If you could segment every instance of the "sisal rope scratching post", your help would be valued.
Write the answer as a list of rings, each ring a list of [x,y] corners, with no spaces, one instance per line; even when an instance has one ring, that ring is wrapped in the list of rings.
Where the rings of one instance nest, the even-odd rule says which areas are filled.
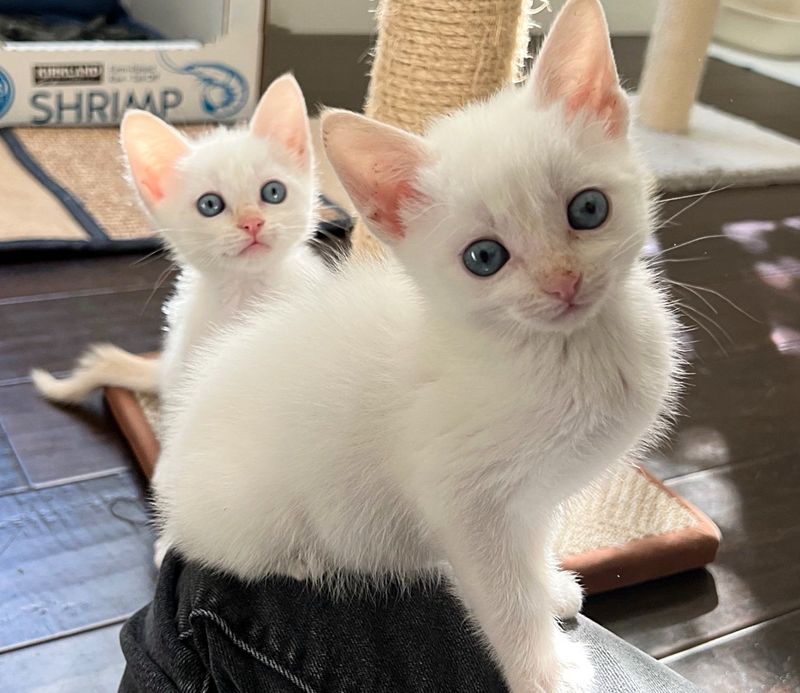
[[[642,79],[639,89],[639,119],[642,124],[654,130],[682,134],[688,132],[690,113],[698,93],[720,0],[661,0],[648,47]]]
[[[365,111],[368,116],[415,133],[422,133],[431,119],[457,109],[470,102],[488,97],[498,89],[521,78],[528,45],[532,14],[548,6],[547,2],[539,3],[537,10],[530,10],[530,0],[381,0],[377,13],[378,32]],[[381,250],[362,223],[358,222],[353,233],[353,248],[379,254]]]

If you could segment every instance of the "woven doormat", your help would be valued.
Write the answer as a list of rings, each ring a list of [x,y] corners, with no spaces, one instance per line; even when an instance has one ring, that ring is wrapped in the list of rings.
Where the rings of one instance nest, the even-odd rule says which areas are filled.
[[[125,179],[118,127],[103,128],[17,128],[0,130],[0,210],[0,252],[69,251],[83,253],[105,253],[144,251],[158,248],[159,241]],[[350,217],[335,205],[323,197],[320,204],[321,230],[341,237],[350,226]],[[196,136],[211,126],[195,125],[181,128],[187,135]]]
[[[602,480],[566,503],[555,541],[555,548],[563,566],[578,573],[587,592],[595,594],[702,567],[714,560],[720,541],[720,532],[710,519],[690,503],[677,495],[643,470],[632,465],[621,465]],[[106,398],[145,475],[150,479],[158,455],[159,409],[157,397],[118,388],[106,388]]]

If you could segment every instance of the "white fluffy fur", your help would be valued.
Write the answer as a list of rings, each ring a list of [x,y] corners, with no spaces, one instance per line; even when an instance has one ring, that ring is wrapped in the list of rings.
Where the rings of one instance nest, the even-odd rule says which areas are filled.
[[[217,328],[227,325],[251,305],[293,292],[295,284],[318,276],[324,271],[322,261],[306,245],[314,230],[316,190],[309,140],[306,144],[305,162],[300,162],[278,135],[255,134],[253,126],[235,129],[219,128],[193,141],[186,141],[166,124],[152,122],[155,117],[135,111],[123,121],[123,148],[130,157],[132,148],[143,139],[159,137],[185,144],[186,151],[163,177],[164,197],[153,201],[132,172],[131,179],[146,209],[181,269],[175,290],[164,306],[166,328],[162,357],[156,361],[136,356],[111,345],[94,345],[82,356],[75,371],[66,379],[58,380],[38,369],[32,372],[34,384],[43,395],[56,401],[79,402],[97,387],[112,385],[168,395],[181,375],[189,351]],[[265,222],[260,235],[271,249],[238,255],[251,239],[236,224],[242,214],[261,214]],[[299,99],[297,131],[309,130],[301,93],[291,76],[284,76],[274,83],[284,87],[284,99]],[[219,215],[208,219],[196,210],[196,200],[207,191],[222,195],[227,208]],[[288,190],[285,201],[275,206],[260,200],[261,185],[274,178],[283,182]],[[271,91],[267,91],[253,120],[269,126],[275,110],[284,104],[270,103]],[[143,118],[144,126],[126,138],[125,124]]]
[[[580,590],[569,575],[556,571],[547,549],[551,518],[561,501],[651,438],[671,406],[677,362],[674,345],[677,326],[655,276],[639,257],[651,225],[647,179],[627,141],[586,111],[568,119],[564,104],[529,88],[509,90],[438,122],[422,140],[348,114],[330,114],[324,125],[331,160],[364,216],[370,218],[371,180],[350,154],[354,138],[366,138],[389,148],[426,153],[413,181],[416,193],[398,210],[404,237],[394,236],[394,257],[383,264],[353,264],[312,291],[304,290],[214,342],[196,362],[193,395],[165,443],[154,482],[163,535],[187,557],[247,578],[277,573],[318,578],[331,573],[417,574],[448,560],[456,589],[488,640],[513,692],[581,690],[592,676],[583,650],[564,636],[553,617],[572,613],[580,606]],[[566,205],[575,193],[590,186],[605,191],[612,204],[608,222],[596,231],[573,232],[566,223]],[[485,237],[500,239],[512,255],[507,265],[493,277],[480,278],[466,272],[460,256],[470,242]],[[563,304],[541,289],[542,276],[567,266],[582,272],[581,309],[562,316]],[[595,0],[570,0],[569,10],[596,6]],[[393,236],[378,222],[371,227],[385,239]]]

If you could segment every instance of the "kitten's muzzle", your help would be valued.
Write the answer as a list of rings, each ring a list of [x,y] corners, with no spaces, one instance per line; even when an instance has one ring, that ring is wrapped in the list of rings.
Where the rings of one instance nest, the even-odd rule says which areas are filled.
[[[238,219],[237,227],[249,235],[256,241],[257,237],[264,224],[264,219],[256,216],[249,216]]]
[[[540,286],[543,292],[556,299],[570,306],[575,305],[575,300],[581,285],[582,279],[582,275],[572,270],[567,270],[549,274],[540,281]]]

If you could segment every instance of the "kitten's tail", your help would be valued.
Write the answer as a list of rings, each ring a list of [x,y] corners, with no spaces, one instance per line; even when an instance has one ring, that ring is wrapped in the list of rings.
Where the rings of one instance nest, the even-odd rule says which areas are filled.
[[[140,392],[157,392],[159,381],[159,360],[136,355],[110,344],[91,345],[79,360],[77,366],[70,375],[62,379],[57,379],[42,369],[33,369],[30,374],[37,391],[49,400],[66,403],[79,403],[95,389],[105,386],[123,387]]]

